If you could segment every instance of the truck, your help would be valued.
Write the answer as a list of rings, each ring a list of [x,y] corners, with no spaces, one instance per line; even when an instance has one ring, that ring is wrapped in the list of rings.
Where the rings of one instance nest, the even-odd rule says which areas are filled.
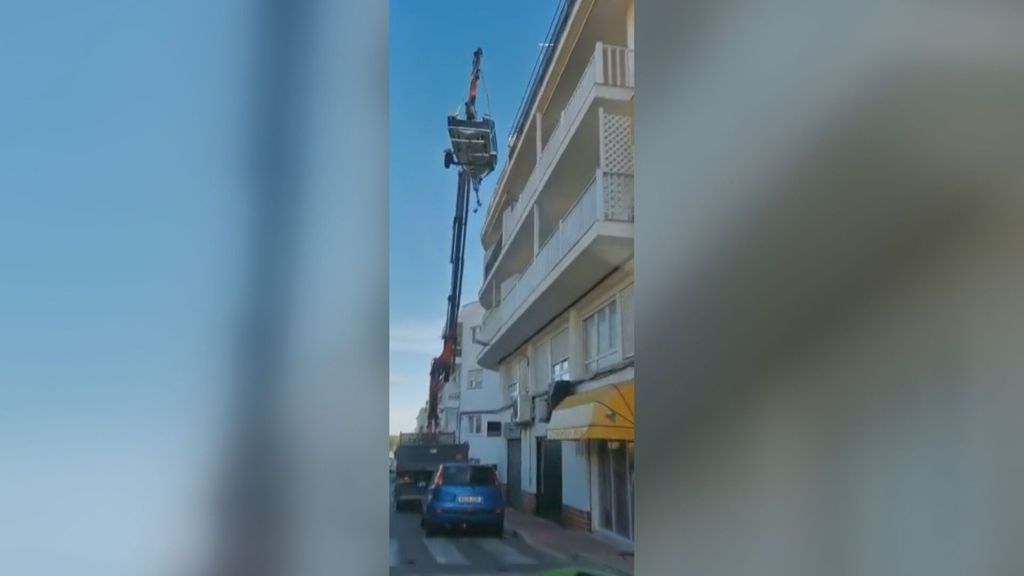
[[[444,463],[467,462],[469,458],[469,444],[457,444],[454,433],[401,433],[395,452],[395,471],[394,498],[397,512],[401,512],[419,509],[428,487],[439,466]]]

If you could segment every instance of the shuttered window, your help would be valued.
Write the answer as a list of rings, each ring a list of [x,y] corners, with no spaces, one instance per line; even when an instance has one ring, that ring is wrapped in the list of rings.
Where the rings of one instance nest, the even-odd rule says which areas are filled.
[[[533,383],[537,392],[545,389],[549,383],[550,353],[550,341],[545,341],[541,344],[537,345],[534,349],[534,353],[532,361],[534,369],[533,371],[534,375]]]

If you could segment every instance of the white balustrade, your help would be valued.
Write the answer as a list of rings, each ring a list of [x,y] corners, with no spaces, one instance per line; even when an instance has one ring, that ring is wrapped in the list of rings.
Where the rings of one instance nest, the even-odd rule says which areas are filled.
[[[504,324],[516,314],[522,305],[550,275],[595,223],[602,220],[632,222],[634,211],[633,175],[598,171],[585,190],[543,245],[530,265],[519,275],[502,284],[502,294],[501,303],[485,313],[481,332],[486,340],[494,337]]]

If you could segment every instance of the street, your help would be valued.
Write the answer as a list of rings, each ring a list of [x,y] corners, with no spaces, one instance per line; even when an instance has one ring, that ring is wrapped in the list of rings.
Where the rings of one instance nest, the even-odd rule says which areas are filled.
[[[419,523],[420,515],[416,512],[396,513],[393,500],[390,506],[390,538],[389,549],[390,575],[395,576],[431,575],[436,576],[449,574],[465,576],[494,574],[521,575],[536,575],[548,570],[565,566],[541,551],[535,550],[506,530],[506,536],[501,539],[474,533],[450,533],[427,539]]]

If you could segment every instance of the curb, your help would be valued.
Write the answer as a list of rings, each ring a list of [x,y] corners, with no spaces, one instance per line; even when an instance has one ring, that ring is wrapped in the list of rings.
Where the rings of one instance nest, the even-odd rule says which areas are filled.
[[[601,569],[608,572],[610,576],[634,576],[631,574],[623,571],[615,567],[610,566],[593,556],[588,554],[576,553],[570,555],[553,549],[539,543],[530,536],[526,532],[514,527],[508,527],[514,537],[522,540],[532,547],[540,550],[550,555],[563,562],[578,562],[582,560],[601,567]]]
[[[562,552],[550,548],[539,543],[525,532],[517,528],[511,527],[510,530],[515,537],[524,541],[532,547],[540,550],[550,555],[563,562],[575,560],[574,559]]]

